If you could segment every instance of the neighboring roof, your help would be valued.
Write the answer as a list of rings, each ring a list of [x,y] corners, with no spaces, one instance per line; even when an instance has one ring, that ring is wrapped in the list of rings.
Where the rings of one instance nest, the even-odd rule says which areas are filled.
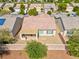
[[[55,19],[52,17],[46,14],[41,14],[43,15],[33,16],[25,17],[23,23],[22,30],[21,28],[21,33],[35,33],[39,30],[37,29],[56,29]]]
[[[0,29],[6,29],[10,31],[12,31],[13,28],[16,21],[16,18],[19,16],[15,15],[3,15],[5,16],[1,16],[6,19],[3,25],[0,26]]]
[[[69,16],[62,16],[61,19],[65,30],[69,30],[75,28],[79,29],[79,16],[74,17],[72,16],[67,17]]]

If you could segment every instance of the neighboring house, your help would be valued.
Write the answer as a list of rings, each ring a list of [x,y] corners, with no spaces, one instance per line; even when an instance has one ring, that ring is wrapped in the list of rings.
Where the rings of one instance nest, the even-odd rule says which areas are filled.
[[[64,15],[60,16],[57,20],[56,18],[57,23],[59,26],[61,30],[61,32],[64,36],[68,35],[72,35],[72,29],[79,29],[79,17],[77,16],[73,17],[75,16],[71,16]]]
[[[19,31],[20,30],[22,26],[23,18],[22,16],[12,15],[3,15],[5,16],[1,16],[0,19],[0,30],[3,29],[4,29],[8,31],[14,36],[16,36]]]
[[[20,32],[19,33],[20,39],[23,40],[29,40],[29,38],[32,39],[39,39],[41,37],[51,37],[55,36],[56,32],[56,26],[54,17],[52,17],[46,14],[40,14],[42,15],[34,16],[24,17],[24,19],[22,27]],[[34,38],[31,38],[32,37]]]

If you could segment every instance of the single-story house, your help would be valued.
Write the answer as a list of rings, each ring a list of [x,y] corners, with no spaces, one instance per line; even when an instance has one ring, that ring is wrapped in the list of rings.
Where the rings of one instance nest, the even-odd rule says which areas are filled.
[[[57,19],[56,20],[58,25],[59,25],[61,32],[64,36],[68,35],[72,35],[72,29],[79,29],[79,16],[74,16],[76,17],[72,16],[63,15],[61,16]]]
[[[29,38],[27,37],[35,37],[31,39],[39,39],[39,37],[47,37],[45,36],[50,37],[55,36],[56,32],[56,26],[54,17],[52,17],[46,14],[42,14],[40,15],[34,16],[24,17],[24,19],[22,27],[20,32],[19,33],[20,39],[24,40],[28,40]]]
[[[1,16],[0,19],[0,30],[4,29],[8,31],[14,36],[16,36],[20,29],[21,29],[23,20],[23,16],[11,15],[3,15],[5,16]]]
[[[58,9],[56,5],[54,4],[44,4],[44,8],[45,12],[46,13],[51,10],[52,7],[54,12],[55,11]]]

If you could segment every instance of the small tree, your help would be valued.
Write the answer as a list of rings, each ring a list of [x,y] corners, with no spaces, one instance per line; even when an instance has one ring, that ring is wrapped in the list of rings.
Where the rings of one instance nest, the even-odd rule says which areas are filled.
[[[41,12],[44,12],[44,10],[45,9],[41,8]]]
[[[47,47],[45,45],[35,41],[32,41],[27,43],[26,52],[27,52],[29,57],[31,58],[29,59],[37,59],[45,57],[47,54]]]
[[[3,59],[3,55],[7,55],[11,52],[8,50],[8,46],[7,48],[6,44],[13,43],[16,41],[10,34],[7,30],[6,32],[3,28],[3,30],[0,30],[0,58]]]
[[[48,11],[47,14],[51,15],[53,13],[50,11]]]
[[[26,5],[22,4],[20,5],[20,9],[21,9],[25,10],[25,6]]]
[[[76,14],[79,16],[79,10],[75,12],[77,13]]]
[[[50,8],[53,13],[54,9],[52,8]]]
[[[21,9],[19,14],[20,14],[24,15],[25,13],[23,9]]]
[[[28,12],[28,13],[30,16],[34,16],[38,15],[38,13],[36,9],[37,8],[32,8],[34,9],[30,9]]]
[[[24,15],[25,14],[24,9],[25,11],[25,6],[26,5],[22,4],[20,6],[20,14]]]
[[[58,7],[58,11],[63,11],[63,13],[66,9],[67,5],[66,3],[59,3]]]
[[[11,10],[11,12],[15,12],[16,11],[12,8],[14,7],[9,7],[9,10]]]
[[[70,16],[70,14],[67,14],[67,16]]]
[[[77,6],[76,5],[73,9],[74,13],[75,11],[78,16],[79,16],[79,7]]]
[[[75,29],[73,32],[72,36],[70,36],[68,41],[67,42],[68,45],[67,46],[68,50],[67,48],[69,54],[73,56],[79,57],[79,29]]]
[[[73,9],[74,12],[78,11],[79,9],[78,5],[77,7],[76,5]]]
[[[0,44],[4,44],[15,43],[16,41],[15,37],[14,39],[12,35],[11,37],[11,35],[8,31],[4,30],[0,30]]]

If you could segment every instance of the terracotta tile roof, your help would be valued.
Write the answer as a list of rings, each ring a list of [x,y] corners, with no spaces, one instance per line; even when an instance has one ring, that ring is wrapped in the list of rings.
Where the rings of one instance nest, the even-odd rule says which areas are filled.
[[[41,14],[43,15],[33,16],[25,17],[23,23],[23,25],[21,31],[24,32],[28,32],[29,31],[30,33],[30,30],[34,30],[32,31],[35,32],[39,29],[56,29],[55,22],[54,18],[49,16],[50,15],[45,14]]]

